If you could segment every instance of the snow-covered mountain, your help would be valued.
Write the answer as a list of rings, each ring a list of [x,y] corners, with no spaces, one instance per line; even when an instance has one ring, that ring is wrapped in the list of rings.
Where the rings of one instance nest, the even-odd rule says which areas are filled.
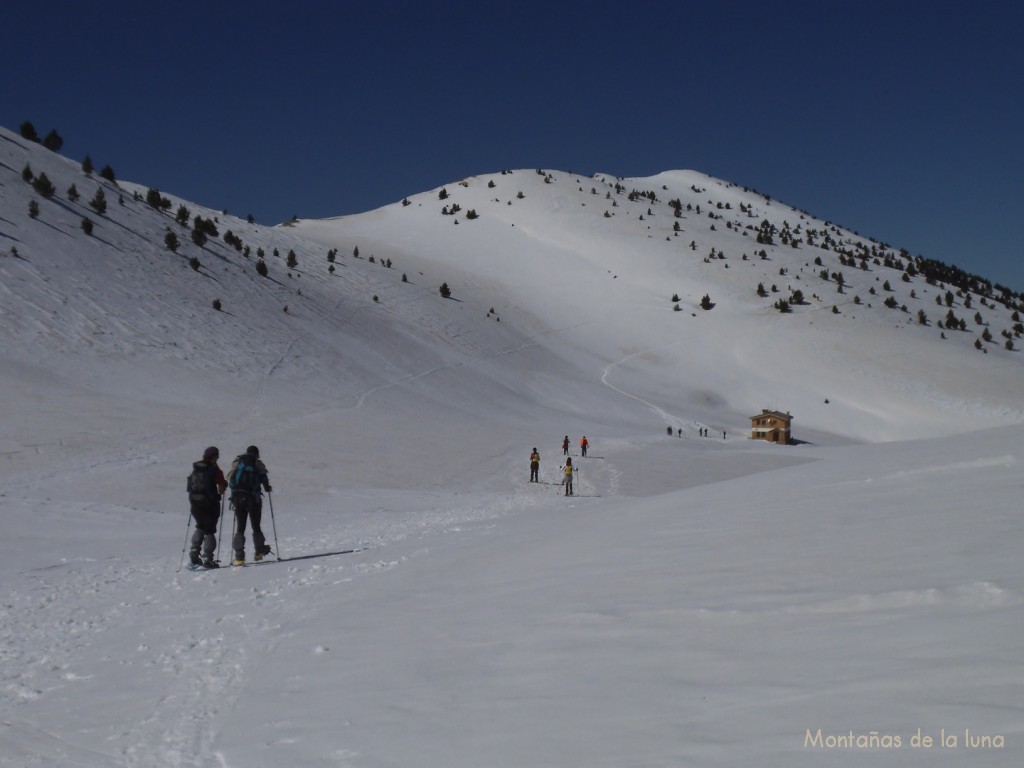
[[[746,432],[747,417],[766,406],[793,412],[798,432],[872,441],[951,433],[1020,420],[1020,294],[965,274],[959,283],[926,279],[937,267],[757,194],[694,172],[671,172],[647,179],[584,178],[556,171],[513,171],[461,180],[363,215],[266,228],[165,194],[164,212],[144,202],[150,188],[126,182],[116,186],[9,132],[4,132],[4,247],[5,258],[4,349],[22,362],[56,354],[63,358],[100,353],[113,369],[143,361],[264,386],[287,382],[295,399],[308,388],[328,388],[340,402],[373,388],[416,379],[435,368],[497,380],[504,391],[481,385],[482,401],[459,407],[484,420],[494,407],[572,409],[578,385],[621,389],[648,404],[651,431],[708,422],[714,431]],[[51,179],[56,191],[48,200],[18,177],[26,167]],[[194,216],[213,220],[216,233],[201,248],[190,240]],[[972,403],[965,409],[956,371],[970,372]],[[101,217],[87,203],[102,188],[109,206]],[[804,297],[787,315],[774,307],[797,291]],[[264,279],[254,272],[261,251],[269,272]],[[165,248],[167,232],[180,240],[176,253]],[[444,398],[444,385],[416,384]],[[437,291],[444,281],[454,293],[446,302]],[[966,328],[946,329],[951,312]],[[34,220],[27,210],[33,198],[42,207]],[[81,197],[71,203],[66,191],[74,183]],[[95,224],[91,236],[80,229],[86,218]],[[240,250],[222,240],[231,233]],[[174,220],[183,207],[186,225]]]
[[[689,170],[631,179],[548,170],[507,171],[457,180],[361,215],[268,227],[176,197],[153,180],[116,182],[0,128],[0,515],[0,574],[9,593],[0,605],[0,765],[770,765],[822,759],[804,731],[901,734],[903,764],[920,764],[909,743],[915,727],[991,733],[1019,746],[1019,661],[1006,652],[1021,629],[1024,581],[1012,508],[1019,493],[1018,428],[1024,419],[1022,294],[842,229],[763,195]],[[259,443],[275,484],[274,543],[291,562],[201,575],[176,573],[188,522],[183,483],[189,465],[211,443],[226,457]],[[765,407],[793,413],[796,447],[749,441],[750,417]],[[572,437],[579,495],[566,500],[558,485],[563,435]],[[527,484],[526,458],[534,445],[542,451],[542,483]],[[1000,764],[1007,751],[987,750],[974,764]],[[207,241],[195,243],[196,216],[207,223]],[[586,460],[574,446],[586,434],[594,447]]]

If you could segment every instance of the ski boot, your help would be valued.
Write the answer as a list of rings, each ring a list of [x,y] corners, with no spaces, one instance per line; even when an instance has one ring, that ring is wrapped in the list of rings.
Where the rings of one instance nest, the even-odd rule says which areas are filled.
[[[271,553],[271,547],[266,544],[256,550],[254,557],[254,560],[258,562],[262,560],[264,556]]]

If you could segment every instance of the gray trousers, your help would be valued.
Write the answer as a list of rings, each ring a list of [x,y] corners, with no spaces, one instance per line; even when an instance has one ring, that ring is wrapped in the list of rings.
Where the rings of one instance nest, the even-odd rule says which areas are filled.
[[[220,506],[218,500],[208,500],[199,502],[191,502],[190,507],[191,514],[195,521],[196,527],[191,540],[191,550],[197,553],[201,552],[203,559],[213,559],[217,544],[216,539],[217,527],[220,515]]]

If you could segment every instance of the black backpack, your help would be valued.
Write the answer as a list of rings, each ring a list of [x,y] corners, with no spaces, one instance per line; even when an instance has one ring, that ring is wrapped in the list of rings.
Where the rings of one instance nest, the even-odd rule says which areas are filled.
[[[230,486],[233,492],[254,495],[258,493],[260,485],[260,479],[255,457],[249,454],[242,454],[237,459],[237,465],[229,481]]]
[[[216,499],[218,495],[216,490],[215,471],[214,465],[201,461],[194,463],[192,470],[187,479],[187,488],[190,502],[199,502],[209,499]]]

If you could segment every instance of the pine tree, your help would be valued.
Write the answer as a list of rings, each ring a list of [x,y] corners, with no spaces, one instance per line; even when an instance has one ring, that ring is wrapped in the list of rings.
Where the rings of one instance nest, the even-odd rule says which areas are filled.
[[[168,231],[165,235],[164,242],[167,249],[173,252],[176,252],[180,243],[178,237],[174,232]]]
[[[83,217],[81,221],[81,228],[87,235],[91,235],[93,231],[93,223],[90,219]]]
[[[34,219],[38,217],[39,213],[39,204],[35,199],[31,199],[28,206],[28,211],[30,218]]]
[[[257,273],[261,276],[266,277],[268,273],[268,269],[265,262],[262,258],[257,261],[255,269]]]
[[[42,144],[46,148],[54,152],[59,152],[63,145],[63,140],[54,128],[52,129],[43,140]]]
[[[29,121],[24,121],[20,126],[20,135],[24,138],[35,143],[40,143],[40,140],[33,124]]]
[[[33,180],[33,187],[37,193],[46,198],[52,197],[55,192],[55,187],[44,172],[39,174],[40,175]]]
[[[90,176],[93,172],[94,168],[93,163],[90,156],[86,155],[82,162],[81,168],[83,172],[86,176]]]
[[[445,298],[450,298],[451,295],[451,291],[449,287],[446,282],[443,282],[439,289],[440,295]]]
[[[69,200],[73,203],[77,203],[80,196],[75,184],[73,182],[68,189],[66,193]]]
[[[100,186],[97,190],[93,198],[89,203],[90,206],[97,214],[102,215],[106,212],[107,205],[103,189]]]
[[[116,183],[116,177],[114,171],[111,166],[108,164],[101,169],[100,174],[101,177],[113,183]]]

